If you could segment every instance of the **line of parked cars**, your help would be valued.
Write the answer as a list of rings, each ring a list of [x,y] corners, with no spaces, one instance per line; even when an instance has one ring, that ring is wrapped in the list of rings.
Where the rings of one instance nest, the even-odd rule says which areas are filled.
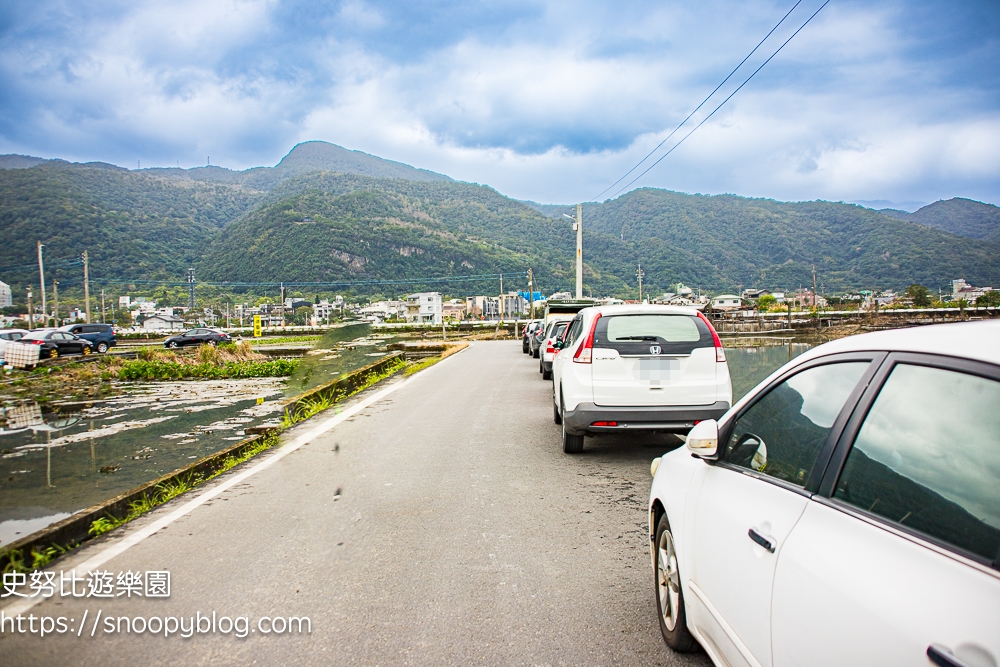
[[[673,431],[686,443],[653,461],[649,509],[649,537],[658,624],[665,642],[676,652],[702,647],[716,665],[939,665],[955,667],[996,667],[1000,662],[1000,321],[945,324],[847,337],[812,349],[775,372],[734,404],[725,351],[709,320],[691,309],[643,305],[584,308],[551,340],[554,420],[561,425],[564,452],[580,453],[585,435],[604,432]],[[551,322],[533,332],[527,349],[542,350],[554,328]]]

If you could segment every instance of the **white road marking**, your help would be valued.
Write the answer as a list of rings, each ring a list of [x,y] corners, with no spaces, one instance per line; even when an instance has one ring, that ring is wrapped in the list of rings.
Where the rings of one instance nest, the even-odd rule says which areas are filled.
[[[437,368],[445,359],[405,380],[391,385],[361,401],[276,449],[273,454],[187,502],[172,512],[112,544],[71,570],[79,576],[95,570],[122,553],[231,488],[269,467],[289,454],[396,391]],[[7,616],[23,614],[47,598],[22,598],[3,610]]]

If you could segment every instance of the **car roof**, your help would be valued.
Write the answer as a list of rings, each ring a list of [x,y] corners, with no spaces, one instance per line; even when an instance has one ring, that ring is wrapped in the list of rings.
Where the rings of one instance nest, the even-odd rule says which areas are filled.
[[[642,303],[644,304],[630,304],[599,306],[591,308],[585,309],[585,313],[594,313],[598,312],[603,316],[635,314],[663,314],[682,315],[694,317],[698,317],[698,310],[691,307],[652,304]]]
[[[890,351],[935,354],[985,362],[1000,365],[1000,320],[937,324],[867,333],[846,337],[817,346],[800,356],[801,360],[837,353],[859,351]]]

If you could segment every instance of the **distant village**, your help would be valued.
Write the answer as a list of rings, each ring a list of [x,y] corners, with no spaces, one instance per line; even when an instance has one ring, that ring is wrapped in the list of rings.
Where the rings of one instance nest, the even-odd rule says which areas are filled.
[[[111,322],[121,329],[153,331],[177,331],[193,326],[247,327],[258,315],[264,328],[292,325],[319,326],[345,320],[360,320],[378,323],[441,324],[446,321],[504,321],[530,318],[533,305],[536,317],[547,299],[570,299],[571,293],[559,292],[545,297],[540,293],[510,291],[503,294],[446,298],[439,292],[421,292],[374,302],[348,301],[342,296],[311,301],[298,297],[288,297],[273,303],[214,304],[210,306],[168,305],[149,297],[122,295],[109,304],[102,297],[95,305],[92,321]],[[673,291],[642,297],[645,303],[686,306],[718,313],[797,311],[867,311],[875,309],[994,306],[1000,305],[1000,289],[973,286],[963,279],[954,279],[951,291],[933,294],[918,285],[900,293],[891,290],[850,292],[828,297],[807,288],[791,292],[762,289],[745,289],[735,293],[705,295],[701,290],[680,284],[672,286]],[[43,322],[62,325],[85,320],[86,314],[78,307],[56,312],[58,301],[49,301],[44,316],[39,299],[34,303],[30,319],[25,305],[15,308],[11,287],[0,281],[0,325],[5,326],[24,326],[29,320],[37,327]],[[594,300],[603,305],[640,302],[603,296]]]

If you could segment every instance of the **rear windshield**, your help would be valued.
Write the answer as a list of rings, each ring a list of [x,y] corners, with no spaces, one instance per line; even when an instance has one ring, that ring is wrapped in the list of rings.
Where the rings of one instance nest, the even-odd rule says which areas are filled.
[[[701,347],[712,347],[714,343],[708,327],[696,316],[668,314],[638,314],[634,315],[619,315],[602,317],[598,322],[594,343],[594,347],[616,349],[620,354],[631,355],[670,354],[688,354],[694,349]],[[652,352],[651,346],[658,346],[660,351]]]
[[[567,321],[562,321],[560,322],[556,322],[551,325],[549,333],[547,337],[559,338],[564,330],[568,323]]]

